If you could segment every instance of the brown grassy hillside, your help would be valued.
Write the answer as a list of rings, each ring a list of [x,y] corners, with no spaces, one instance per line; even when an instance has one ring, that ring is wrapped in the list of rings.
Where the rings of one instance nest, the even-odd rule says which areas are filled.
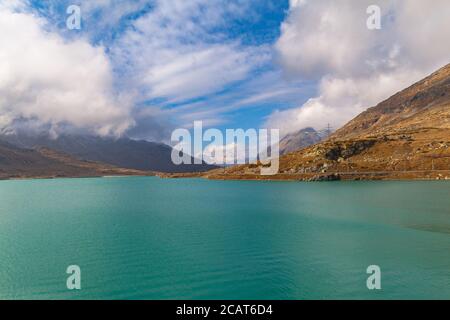
[[[272,177],[262,177],[254,166],[239,166],[223,170],[210,171],[206,176],[213,179],[272,179],[315,180],[358,179],[450,179],[450,64],[421,81],[362,113],[322,143],[280,157],[280,174]]]

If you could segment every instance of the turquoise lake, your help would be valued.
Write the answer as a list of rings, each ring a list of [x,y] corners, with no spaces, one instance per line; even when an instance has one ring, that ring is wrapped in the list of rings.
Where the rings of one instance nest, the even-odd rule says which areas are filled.
[[[167,180],[151,177],[0,181],[0,299],[450,299],[450,182],[347,182],[323,183],[210,181],[198,179]],[[367,268],[370,264],[380,266],[382,274],[382,290],[372,292],[366,288]],[[69,291],[66,286],[68,265],[78,265],[81,269],[81,290]]]

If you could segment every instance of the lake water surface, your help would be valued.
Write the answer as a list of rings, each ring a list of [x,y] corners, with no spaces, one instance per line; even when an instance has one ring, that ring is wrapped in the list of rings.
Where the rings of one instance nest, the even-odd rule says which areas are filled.
[[[450,299],[450,182],[347,182],[323,183],[206,181],[200,179],[170,180],[144,177],[135,178],[73,179],[14,181],[0,181],[0,299],[341,299]],[[82,269],[82,291],[69,291],[66,287],[66,267],[77,264]],[[379,265],[382,271],[382,291],[369,291],[366,286],[368,265]]]

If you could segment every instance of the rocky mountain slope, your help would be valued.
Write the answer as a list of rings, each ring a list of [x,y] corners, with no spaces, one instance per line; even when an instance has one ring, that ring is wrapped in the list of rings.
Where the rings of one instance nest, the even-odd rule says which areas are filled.
[[[277,179],[310,180],[367,179],[450,179],[450,63],[428,77],[362,113],[323,142],[296,152],[285,155],[280,158],[280,173],[276,176],[268,177],[260,176],[256,166],[241,166],[209,172],[206,177],[218,179]]]
[[[67,177],[89,177],[127,175],[152,175],[152,173],[118,168],[113,166],[95,162],[79,160],[68,155],[45,148],[41,148],[36,150],[24,149],[5,142],[0,142],[0,179],[27,178],[44,178]]]
[[[284,155],[304,148],[315,144],[323,140],[324,135],[318,132],[312,128],[306,128],[293,133],[289,134],[283,138],[280,142],[280,154]]]

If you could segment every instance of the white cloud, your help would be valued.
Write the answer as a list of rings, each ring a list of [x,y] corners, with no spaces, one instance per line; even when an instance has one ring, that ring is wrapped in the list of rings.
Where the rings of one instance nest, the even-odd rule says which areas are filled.
[[[45,20],[34,15],[20,10],[16,7],[0,6],[0,130],[4,132],[14,130],[16,123],[50,127],[53,133],[57,134],[62,127],[70,127],[89,131],[104,135],[122,133],[134,123],[129,114],[129,102],[127,98],[114,96],[113,79],[109,60],[101,47],[94,47],[85,40],[67,41],[55,33],[47,31]]]
[[[96,1],[88,0],[78,0],[81,6],[83,20],[89,24],[86,27],[89,31],[95,34],[100,32],[105,33],[120,25],[121,20],[130,15],[140,11],[148,5],[148,0],[94,0]],[[64,0],[70,5],[72,0]]]
[[[449,62],[450,42],[450,7],[447,0],[437,0],[432,3],[416,0],[376,1],[382,10],[382,30],[367,30],[366,23],[368,16],[365,9],[374,2],[370,0],[353,1],[349,0],[336,1],[318,0],[292,0],[289,15],[282,27],[282,34],[276,45],[279,60],[287,75],[296,79],[318,79],[320,86],[319,94],[298,108],[274,112],[267,121],[267,126],[281,129],[286,133],[309,126],[321,129],[330,123],[337,128],[362,111],[376,104]]]
[[[188,127],[192,126],[193,121],[202,120],[205,126],[222,125],[231,121],[235,112],[240,112],[250,108],[258,108],[261,110],[265,108],[270,112],[275,104],[293,106],[306,97],[311,96],[316,91],[314,85],[309,83],[302,83],[284,81],[280,71],[267,71],[261,72],[242,83],[233,90],[212,96],[207,99],[184,104],[175,108],[165,109],[163,112],[179,119],[183,127]]]
[[[259,56],[260,51],[250,48],[246,50],[240,50],[237,45],[232,44],[224,45],[218,44],[216,45],[207,45],[187,46],[171,51],[165,52],[164,57],[160,57],[155,65],[149,65],[143,77],[143,82],[149,89],[148,94],[152,97],[162,97],[172,99],[172,101],[183,100],[213,93],[221,89],[226,85],[245,78],[258,62],[258,58],[262,63],[263,57]]]
[[[225,145],[219,145],[214,143],[206,146],[203,151],[195,155],[196,158],[202,158],[206,163],[214,165],[220,165],[243,164],[250,163],[256,161],[258,156],[258,145],[254,144],[230,143],[228,141],[224,141]]]
[[[279,128],[284,135],[307,127],[313,127],[319,130],[326,128],[328,124],[332,125],[335,130],[369,107],[375,105],[399,90],[406,87],[411,83],[412,79],[419,79],[423,76],[421,72],[407,71],[397,71],[399,72],[386,74],[382,73],[371,76],[359,78],[341,78],[329,76],[322,79],[320,83],[320,96],[310,99],[300,107],[281,111],[274,112],[269,118],[267,126],[273,128]]]
[[[127,66],[125,72],[134,80],[132,85],[141,89],[143,99],[165,99],[169,102],[179,102],[216,93],[232,83],[245,79],[256,68],[270,59],[268,48],[264,47],[243,46],[238,40],[228,40],[219,30],[225,26],[227,17],[231,15],[235,18],[244,13],[249,4],[244,1],[239,6],[240,1],[226,2],[199,0],[186,1],[182,0],[165,1],[161,0],[155,2],[153,10],[133,23],[134,28],[125,33],[113,51],[115,60],[118,65]]]
[[[78,1],[82,9],[82,32],[72,33],[64,29],[48,32],[58,27],[52,25],[66,16],[64,8],[70,1],[50,2],[44,11],[39,11],[40,16],[25,0],[0,4],[2,14],[11,16],[14,9],[20,10],[16,19],[1,21],[0,40],[4,52],[0,52],[0,115],[0,129],[6,131],[25,126],[59,133],[69,127],[104,134],[119,134],[125,132],[134,137],[164,140],[168,128],[181,125],[188,127],[194,120],[202,120],[210,126],[216,126],[231,120],[226,113],[237,108],[236,101],[247,95],[259,96],[259,92],[248,92],[244,90],[223,91],[231,85],[246,86],[245,80],[249,80],[254,71],[270,62],[273,49],[268,45],[244,45],[237,35],[230,35],[227,25],[236,19],[248,20],[254,14],[251,3],[245,0],[222,1],[212,0],[133,1],[123,0]],[[103,43],[108,50],[92,45],[91,41]],[[126,92],[126,97],[119,96],[118,92]],[[276,96],[281,95],[282,91],[277,90]],[[173,102],[180,107],[172,108]],[[220,105],[213,104],[220,99]],[[134,16],[125,21],[128,15]],[[194,102],[200,102],[196,107]]]

